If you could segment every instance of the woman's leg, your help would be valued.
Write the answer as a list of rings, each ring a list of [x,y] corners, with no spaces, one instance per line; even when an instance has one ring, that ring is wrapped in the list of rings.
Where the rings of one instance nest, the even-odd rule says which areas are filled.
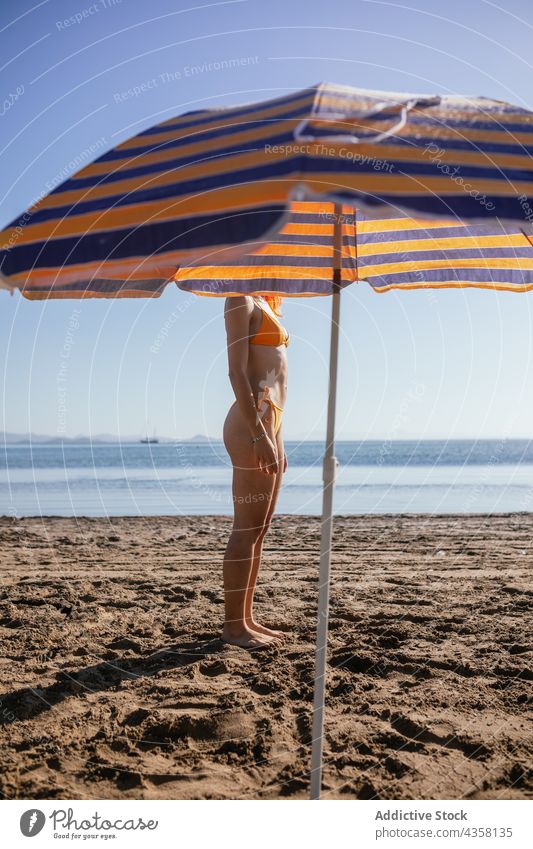
[[[272,520],[278,498],[284,472],[280,470],[276,476],[268,511],[265,517],[265,521],[254,547],[252,563],[245,600],[245,621],[248,628],[260,634],[267,636],[279,637],[283,636],[283,632],[274,630],[255,622],[253,608],[255,591],[261,563],[263,542]],[[280,430],[277,436],[278,457],[282,460],[284,453],[284,448]]]
[[[246,595],[251,576],[254,550],[265,523],[277,477],[257,470],[255,457],[248,433],[237,406],[233,405],[228,414],[224,427],[224,441],[233,465],[233,494],[234,524],[226,549],[223,568],[225,603],[225,619],[222,636],[226,641],[249,648],[261,647],[272,642],[272,637],[255,632],[246,624],[244,609]]]
[[[254,469],[233,468],[234,525],[228,542],[224,559],[223,570],[225,605],[225,620],[222,633],[222,637],[225,641],[249,648],[256,648],[273,642],[272,635],[258,633],[245,620],[245,603],[253,566],[254,550],[263,530],[268,509],[276,482],[276,478]]]

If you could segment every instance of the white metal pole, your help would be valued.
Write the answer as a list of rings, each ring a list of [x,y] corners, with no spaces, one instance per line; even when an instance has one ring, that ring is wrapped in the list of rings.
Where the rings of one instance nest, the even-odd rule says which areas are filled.
[[[323,465],[323,501],[321,530],[318,613],[313,710],[311,763],[311,799],[319,799],[321,794],[324,712],[326,684],[327,642],[328,628],[330,573],[332,531],[333,495],[337,464],[335,453],[335,422],[337,383],[342,253],[342,209],[340,204],[334,204],[333,292],[332,299],[330,355],[326,443]]]

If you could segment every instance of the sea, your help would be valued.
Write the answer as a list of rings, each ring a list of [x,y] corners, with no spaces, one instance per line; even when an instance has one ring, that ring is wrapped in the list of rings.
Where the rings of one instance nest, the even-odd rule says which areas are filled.
[[[222,442],[201,442],[151,443],[20,444],[4,445],[0,452],[0,514],[11,516],[74,516],[78,517],[219,514],[232,514],[231,466]],[[404,441],[341,441],[335,446],[339,465],[334,497],[334,512],[341,515],[360,514],[428,513],[433,514],[533,511],[533,440],[500,440]],[[276,512],[320,515],[322,507],[322,472],[323,442],[287,442],[288,467]]]

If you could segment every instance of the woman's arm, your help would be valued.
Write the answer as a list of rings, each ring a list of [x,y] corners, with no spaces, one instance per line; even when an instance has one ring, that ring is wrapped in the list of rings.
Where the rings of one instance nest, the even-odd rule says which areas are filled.
[[[253,303],[250,297],[242,296],[226,298],[224,314],[226,326],[229,373],[229,377],[237,402],[250,433],[250,441],[261,438],[253,443],[255,448],[259,467],[268,472],[277,472],[277,450],[270,439],[258,414],[255,400],[247,371],[249,348],[249,332],[250,318],[253,311]]]
[[[249,342],[249,324],[254,305],[248,297],[239,297],[226,298],[225,309],[225,318],[227,338],[229,377],[236,399],[245,421],[249,429],[251,439],[257,436],[265,430],[258,416],[254,397],[247,373]]]

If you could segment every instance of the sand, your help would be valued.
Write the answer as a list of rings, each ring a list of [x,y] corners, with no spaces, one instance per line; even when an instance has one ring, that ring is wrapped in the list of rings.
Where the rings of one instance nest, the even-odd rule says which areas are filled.
[[[268,539],[257,607],[267,623],[287,631],[284,647],[252,653],[222,644],[217,637],[222,611],[220,564],[230,519],[206,516],[98,519],[0,519],[0,548],[4,582],[0,605],[0,631],[3,649],[0,665],[0,789],[6,798],[258,799],[307,798],[317,585],[318,518],[284,516],[276,518]],[[531,582],[533,515],[448,517],[342,517],[335,520],[328,688],[325,740],[324,797],[339,799],[516,799],[533,797]]]

